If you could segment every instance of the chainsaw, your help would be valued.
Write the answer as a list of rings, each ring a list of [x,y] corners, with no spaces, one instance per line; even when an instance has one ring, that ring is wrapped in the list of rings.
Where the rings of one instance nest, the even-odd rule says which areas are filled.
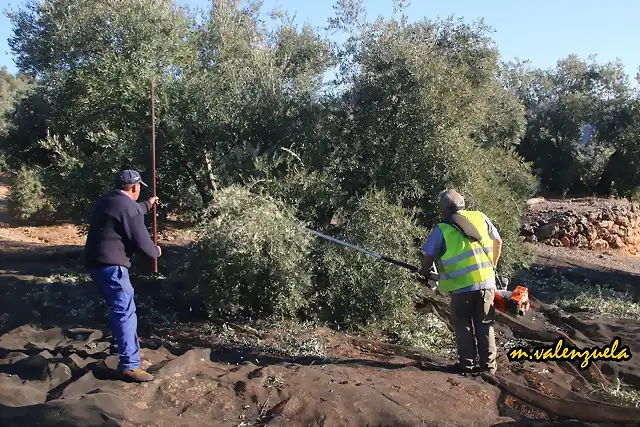
[[[499,287],[495,294],[494,301],[494,305],[498,311],[514,316],[523,316],[530,309],[528,290],[525,286],[519,285],[512,291],[506,290],[510,282],[508,278],[500,276],[496,273],[496,285]],[[415,273],[420,274],[420,269],[415,266],[357,246],[307,228],[305,230],[321,238],[356,250],[371,256],[379,260],[388,262],[410,270]],[[430,271],[429,276],[424,278],[430,289],[435,291],[438,286],[439,273],[434,263]]]
[[[528,290],[525,286],[519,285],[515,287],[512,291],[508,291],[509,279],[502,277],[496,277],[499,288],[495,293],[494,304],[497,310],[501,312],[515,316],[523,316],[530,310],[530,304]]]

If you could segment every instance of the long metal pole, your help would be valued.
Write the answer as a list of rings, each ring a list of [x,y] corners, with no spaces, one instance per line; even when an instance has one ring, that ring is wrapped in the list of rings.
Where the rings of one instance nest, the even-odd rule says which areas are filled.
[[[327,235],[305,227],[305,230],[319,237],[333,242],[356,250],[379,259],[383,259],[383,255],[363,248],[357,246],[352,244],[332,237]]]
[[[152,77],[151,86],[151,109],[152,131],[152,177],[153,197],[156,197],[156,163],[155,140],[155,81]],[[153,235],[154,243],[157,247],[157,203],[153,203]],[[158,262],[157,258],[154,258],[154,273],[158,273]]]
[[[389,257],[382,254],[371,251],[364,248],[359,247],[355,245],[332,237],[327,235],[305,227],[305,230],[319,237],[333,242],[356,250],[376,258],[380,260],[388,262],[410,270],[414,272],[419,272],[419,268],[415,266],[402,261],[397,260]],[[437,275],[431,275],[429,279],[437,280]]]
[[[321,238],[358,251],[376,258],[379,260],[388,262],[407,269],[413,272],[417,273],[421,272],[419,268],[413,265],[389,257],[366,249],[344,241],[332,237],[308,228],[302,228],[320,238]],[[425,278],[431,290],[435,290],[438,286],[439,274],[432,268],[428,277]]]

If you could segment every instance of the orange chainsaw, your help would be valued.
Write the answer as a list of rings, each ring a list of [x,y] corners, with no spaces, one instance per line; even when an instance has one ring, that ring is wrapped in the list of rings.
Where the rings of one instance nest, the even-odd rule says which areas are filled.
[[[507,288],[509,281],[507,278],[496,276],[496,281],[499,287],[493,300],[493,303],[498,311],[515,316],[524,316],[531,306],[529,303],[529,290],[526,286],[518,285],[513,291],[508,291]]]
[[[527,311],[529,311],[530,305],[528,294],[528,290],[526,287],[519,285],[513,291],[501,290],[497,291],[494,298],[494,304],[497,310],[507,314],[511,314],[515,316],[524,316]]]
[[[515,316],[524,316],[526,312],[530,310],[530,304],[528,290],[525,286],[519,285],[512,291],[507,291],[508,281],[506,278],[497,278],[497,281],[501,283],[503,289],[498,289],[495,294],[494,300],[494,304],[497,310],[503,313]]]

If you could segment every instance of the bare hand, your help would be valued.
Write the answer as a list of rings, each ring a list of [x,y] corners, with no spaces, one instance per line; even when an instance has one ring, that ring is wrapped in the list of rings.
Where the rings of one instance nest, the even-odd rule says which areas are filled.
[[[158,251],[158,256],[159,258],[162,254],[162,251],[160,247],[161,246],[156,246],[156,247]]]
[[[152,197],[148,199],[149,203],[153,206],[155,202],[156,203],[159,202],[159,198],[155,196],[153,197]]]

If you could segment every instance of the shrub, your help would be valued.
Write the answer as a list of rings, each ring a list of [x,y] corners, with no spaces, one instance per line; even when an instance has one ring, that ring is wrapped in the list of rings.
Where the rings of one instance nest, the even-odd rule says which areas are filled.
[[[311,171],[298,167],[293,167],[286,175],[278,179],[271,179],[257,180],[251,185],[254,189],[270,195],[296,208],[297,216],[302,220],[307,221],[315,227],[322,227],[330,221],[342,202],[344,192],[340,188],[336,181],[329,175],[320,171]]]
[[[526,161],[513,150],[505,150],[497,148],[491,148],[485,154],[487,164],[496,175],[501,184],[505,185],[513,192],[514,196],[519,202],[523,202],[537,194],[539,190],[539,180],[532,174],[533,164]]]
[[[229,316],[248,316],[275,320],[297,316],[309,303],[308,297],[311,285],[311,270],[309,259],[312,236],[300,229],[291,209],[268,197],[253,194],[243,187],[232,186],[218,191],[213,204],[207,212],[200,226],[200,239],[193,244],[184,273],[193,284],[195,290],[209,306],[212,315]]]
[[[10,169],[9,168],[6,158],[4,154],[0,152],[0,174],[3,174],[8,173]]]
[[[22,166],[15,174],[10,175],[10,183],[11,189],[8,197],[9,207],[12,214],[18,220],[25,221],[33,219],[38,215],[48,210],[49,206],[45,196],[45,191],[38,171]]]
[[[324,320],[337,323],[349,329],[374,331],[394,328],[401,324],[413,319],[417,293],[421,285],[410,271],[386,262],[377,261],[373,257],[331,242],[318,240],[317,299],[319,313]],[[331,233],[338,238],[397,259],[418,265],[415,239],[424,238],[424,232],[405,213],[402,207],[389,203],[385,191],[375,190],[367,193],[348,216],[346,222],[339,233]]]
[[[114,187],[116,174],[125,157],[131,154],[126,151],[127,146],[123,142],[123,138],[114,132],[106,131],[88,133],[84,138],[52,134],[41,140],[40,145],[52,154],[53,163],[43,170],[42,178],[49,191],[49,196],[57,215],[82,226],[86,226],[90,218],[93,204],[95,199]],[[79,140],[97,148],[85,153],[77,146]]]
[[[480,210],[488,216],[497,228],[504,242],[502,255],[498,265],[501,273],[509,275],[522,268],[526,268],[532,260],[532,252],[523,244],[519,234],[522,221],[527,209],[526,200],[536,194],[537,182],[535,178],[528,174],[527,166],[509,153],[496,150],[485,151],[479,148],[469,159],[484,166],[482,168],[466,167],[460,167],[459,170],[467,170],[465,180],[461,182],[459,190],[466,199],[467,208]]]

